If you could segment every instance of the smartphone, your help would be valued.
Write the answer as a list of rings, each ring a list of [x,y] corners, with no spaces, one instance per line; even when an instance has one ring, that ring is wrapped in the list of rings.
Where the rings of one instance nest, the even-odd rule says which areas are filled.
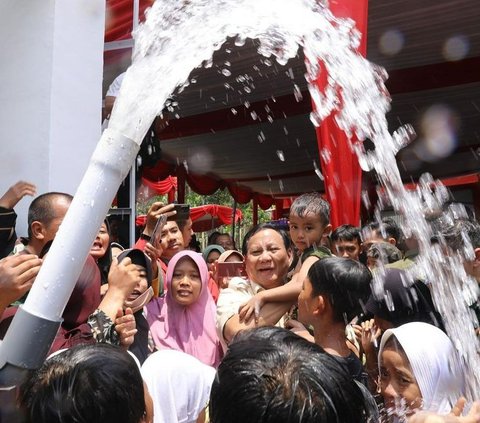
[[[217,264],[217,277],[234,277],[239,276],[241,277],[246,275],[245,271],[245,267],[243,262],[222,262]]]
[[[168,218],[168,220],[178,221],[187,220],[190,216],[190,206],[187,204],[175,204],[173,210],[175,210],[176,214]]]
[[[158,218],[154,229],[150,238],[150,244],[154,245],[155,247],[155,242],[158,236],[160,236],[162,230],[167,220],[167,216],[163,214]]]

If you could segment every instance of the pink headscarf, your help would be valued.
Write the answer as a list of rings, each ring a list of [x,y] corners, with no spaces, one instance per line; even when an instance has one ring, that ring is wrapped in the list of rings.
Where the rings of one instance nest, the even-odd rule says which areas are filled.
[[[215,326],[216,312],[216,307],[207,286],[209,278],[208,269],[203,257],[198,253],[188,250],[184,250],[176,254],[169,262],[166,275],[167,291],[165,297],[152,300],[147,306],[147,318],[153,339],[158,349],[173,349],[182,351],[195,357],[204,363],[211,366],[218,366],[221,358],[219,342]],[[175,301],[171,294],[171,286],[174,270],[178,262],[184,257],[188,257],[194,261],[199,270],[202,284],[200,294],[196,302],[188,306],[182,306]]]

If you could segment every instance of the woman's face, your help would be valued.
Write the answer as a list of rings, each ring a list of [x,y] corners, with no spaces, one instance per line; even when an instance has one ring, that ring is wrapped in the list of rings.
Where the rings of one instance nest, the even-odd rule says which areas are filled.
[[[188,306],[192,304],[198,300],[202,287],[202,282],[199,270],[194,261],[189,257],[181,258],[176,265],[174,270],[171,285],[171,295],[174,300],[181,305]]]
[[[405,353],[393,343],[387,343],[380,357],[380,392],[384,399],[385,407],[390,413],[410,416],[416,410],[421,409],[422,405],[422,396],[417,382]]]
[[[137,284],[134,289],[130,294],[127,299],[128,302],[134,301],[136,298],[142,294],[148,289],[147,272],[145,267],[140,265],[135,265],[139,272],[140,276],[139,282],[137,282]]]
[[[209,254],[207,258],[207,264],[208,270],[212,272],[214,271],[213,266],[220,256],[220,252],[216,250],[212,250]]]
[[[107,228],[105,223],[102,224],[90,250],[90,255],[97,261],[104,256],[107,250],[109,243],[110,239]]]

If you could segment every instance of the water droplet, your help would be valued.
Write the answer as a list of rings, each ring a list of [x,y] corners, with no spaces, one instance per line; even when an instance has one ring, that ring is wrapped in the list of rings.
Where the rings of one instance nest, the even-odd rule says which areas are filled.
[[[320,155],[322,159],[326,164],[330,163],[332,155],[330,150],[326,148],[322,148],[320,152]]]
[[[208,68],[207,69],[212,67],[213,63],[213,59],[211,58],[209,59],[203,62],[205,63],[203,64],[204,68]]]
[[[247,101],[245,101],[244,104],[247,109],[250,107],[250,103]]]
[[[257,137],[259,142],[262,143],[266,140],[266,138],[262,130],[259,135]]]
[[[246,38],[242,37],[243,36],[238,35],[235,40],[234,44],[239,47],[244,46],[246,41]]]
[[[247,86],[246,86],[243,88],[246,93],[251,93],[251,88]]]
[[[280,160],[280,161],[284,162],[285,160],[284,154],[282,150],[277,150],[276,153],[278,157]]]
[[[283,126],[283,128],[285,135],[288,135],[288,131],[286,127],[287,126]]]
[[[254,111],[253,110],[250,114],[253,120],[256,120],[258,117],[257,113]]]
[[[225,66],[226,66],[230,67],[231,65],[232,64],[228,61],[226,61],[224,62]]]
[[[319,178],[320,180],[324,181],[324,177],[319,168],[315,160],[313,162],[314,169],[316,174]]]
[[[224,68],[222,71],[222,74],[227,77],[231,76],[231,71],[228,69]]]
[[[272,116],[270,114],[269,116],[268,114],[267,119],[269,122],[269,123],[273,123],[274,120]]]
[[[297,102],[301,102],[303,100],[303,96],[301,92],[299,87],[295,84],[294,87],[294,95],[295,99]]]
[[[231,108],[231,111],[233,115],[237,115],[238,112],[237,111],[235,108]]]
[[[461,35],[457,35],[447,39],[443,47],[443,55],[447,61],[458,61],[464,59],[468,54],[470,47],[469,41],[466,36]]]
[[[282,180],[280,178],[279,183],[279,187],[282,192],[284,191],[284,184]]]
[[[393,56],[399,53],[403,49],[404,43],[404,37],[402,33],[396,29],[388,30],[382,34],[379,40],[379,50],[385,55],[389,56]]]

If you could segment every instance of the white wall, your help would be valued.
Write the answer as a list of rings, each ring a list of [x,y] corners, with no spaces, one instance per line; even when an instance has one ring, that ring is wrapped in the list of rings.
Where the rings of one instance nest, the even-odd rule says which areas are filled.
[[[87,167],[89,159],[100,136],[103,62],[103,47],[105,12],[105,0],[2,0],[0,7],[0,192],[5,192],[8,187],[20,179],[27,180],[37,185],[37,194],[49,191],[60,191],[74,193]],[[26,234],[26,212],[31,199],[26,197],[15,209],[19,216],[17,220],[17,232],[21,235]]]

